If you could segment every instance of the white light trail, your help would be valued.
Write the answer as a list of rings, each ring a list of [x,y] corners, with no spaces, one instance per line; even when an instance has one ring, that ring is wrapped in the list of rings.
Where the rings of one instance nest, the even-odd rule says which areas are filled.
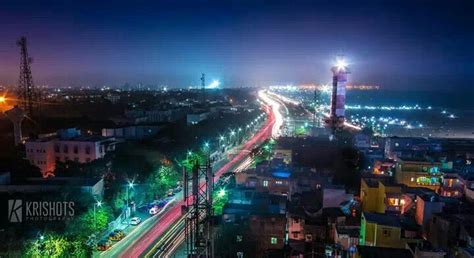
[[[259,98],[272,108],[272,111],[274,115],[275,121],[272,128],[272,138],[278,138],[281,134],[281,128],[284,122],[284,120],[282,114],[280,113],[280,109],[281,105],[276,101],[272,99],[266,91],[262,90],[261,89],[258,93]]]

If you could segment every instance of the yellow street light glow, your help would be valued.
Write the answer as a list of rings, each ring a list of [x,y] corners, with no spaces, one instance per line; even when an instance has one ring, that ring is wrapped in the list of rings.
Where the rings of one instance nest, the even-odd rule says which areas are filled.
[[[6,101],[6,97],[4,96],[0,96],[0,103],[5,103]]]

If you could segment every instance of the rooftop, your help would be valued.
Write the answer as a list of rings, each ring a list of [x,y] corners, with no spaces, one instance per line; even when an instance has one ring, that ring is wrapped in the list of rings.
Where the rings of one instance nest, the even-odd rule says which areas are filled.
[[[400,219],[396,216],[381,214],[365,212],[364,211],[363,215],[368,222],[371,222],[376,223],[380,225],[384,225],[394,227],[401,227]]]
[[[377,258],[381,257],[388,258],[413,258],[413,256],[409,249],[391,248],[384,247],[364,246],[357,246],[357,250],[361,258]]]

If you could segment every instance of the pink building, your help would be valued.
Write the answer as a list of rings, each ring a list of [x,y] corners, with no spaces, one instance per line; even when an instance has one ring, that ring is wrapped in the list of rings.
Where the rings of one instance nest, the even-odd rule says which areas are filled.
[[[56,162],[61,162],[72,161],[80,163],[87,163],[94,160],[103,158],[105,156],[106,152],[114,150],[116,142],[115,138],[95,136],[81,136],[78,130],[74,134],[66,137],[51,137],[29,140],[25,142],[26,156],[31,164],[37,166],[45,177],[53,175],[56,166]]]

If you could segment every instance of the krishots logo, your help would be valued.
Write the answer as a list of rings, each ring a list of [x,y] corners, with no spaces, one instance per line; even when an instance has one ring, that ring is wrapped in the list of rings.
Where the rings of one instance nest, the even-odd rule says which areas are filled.
[[[15,223],[20,223],[26,221],[58,221],[71,219],[75,213],[74,206],[74,202],[60,201],[27,201],[15,199],[16,200],[8,200],[8,218],[10,222]]]

